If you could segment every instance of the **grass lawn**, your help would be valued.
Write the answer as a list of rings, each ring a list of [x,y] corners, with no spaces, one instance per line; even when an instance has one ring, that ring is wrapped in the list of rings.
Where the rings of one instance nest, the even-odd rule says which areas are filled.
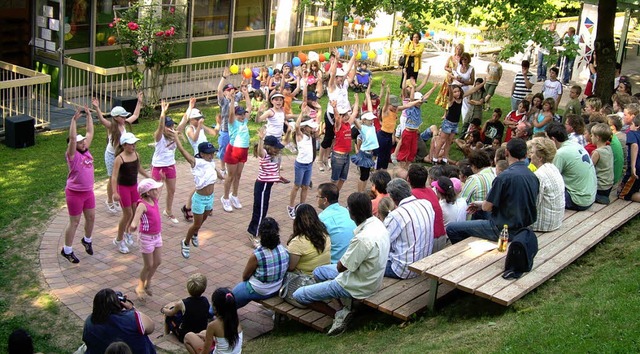
[[[508,308],[465,294],[455,294],[434,313],[423,313],[407,324],[401,324],[387,316],[363,307],[348,332],[336,338],[329,338],[296,323],[286,323],[271,333],[245,344],[245,352],[276,353],[292,348],[294,352],[416,352],[423,351],[454,352],[640,352],[638,316],[640,312],[640,274],[638,267],[640,256],[640,237],[636,228],[640,227],[640,219],[636,218],[555,277]],[[41,274],[38,256],[40,240],[49,220],[64,203],[64,191],[67,169],[64,159],[66,130],[38,134],[35,147],[14,150],[0,144],[0,190],[0,230],[3,240],[0,244],[0,351],[4,352],[8,335],[16,328],[26,328],[33,336],[37,351],[48,353],[70,353],[81,344],[82,322],[48,293]],[[146,118],[132,130],[142,140],[137,146],[147,168],[154,150],[149,145],[157,120]],[[97,183],[105,183],[105,169],[102,156],[106,142],[106,130],[98,124],[92,150],[95,160]],[[439,124],[443,110],[433,105],[434,94],[427,105],[423,105],[423,128],[431,124]],[[379,93],[379,83],[383,76],[396,92],[400,77],[394,73],[377,73],[374,81],[373,92]],[[201,106],[209,124],[213,124],[217,106]],[[508,98],[495,97],[492,105],[507,111],[510,104]],[[172,119],[179,120],[185,106],[171,108]],[[458,159],[461,155],[454,147],[451,158]],[[258,125],[251,122],[250,129],[254,132]],[[326,107],[326,97],[320,101]]]

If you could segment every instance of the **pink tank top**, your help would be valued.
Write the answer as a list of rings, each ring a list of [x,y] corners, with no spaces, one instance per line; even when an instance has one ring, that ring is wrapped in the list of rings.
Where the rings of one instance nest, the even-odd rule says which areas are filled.
[[[76,150],[73,160],[70,160],[65,153],[69,170],[66,187],[70,190],[80,192],[92,191],[94,187],[94,171],[93,158],[91,154],[88,150],[83,154]]]
[[[145,205],[147,210],[141,216],[140,225],[139,229],[141,233],[151,235],[157,234],[161,232],[161,217],[160,215],[158,201],[154,199],[154,205],[148,203],[142,198],[138,200],[138,204],[141,204]]]

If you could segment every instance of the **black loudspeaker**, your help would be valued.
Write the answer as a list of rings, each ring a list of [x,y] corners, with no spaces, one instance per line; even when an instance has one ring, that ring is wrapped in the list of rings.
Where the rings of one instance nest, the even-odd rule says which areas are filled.
[[[8,147],[17,148],[23,148],[35,145],[35,119],[27,115],[19,115],[6,118],[5,137],[5,143]]]
[[[118,106],[122,106],[127,112],[133,113],[134,112],[138,101],[137,97],[129,96],[115,96],[117,97],[113,97],[112,107]],[[140,120],[137,120],[132,123],[134,124],[138,124]]]

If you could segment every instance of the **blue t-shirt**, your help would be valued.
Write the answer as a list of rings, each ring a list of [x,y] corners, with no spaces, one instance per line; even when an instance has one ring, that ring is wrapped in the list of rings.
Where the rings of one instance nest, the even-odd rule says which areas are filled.
[[[360,131],[362,139],[362,144],[360,148],[361,150],[366,151],[374,150],[379,148],[375,126],[372,125],[370,126],[362,124],[360,126]]]
[[[89,354],[104,353],[107,347],[113,342],[122,341],[126,343],[131,349],[133,353],[148,354],[154,354],[156,351],[148,336],[143,333],[142,321],[139,317],[139,313],[135,310],[129,310],[110,315],[106,323],[97,324],[93,323],[91,319],[92,315],[89,315],[85,322],[82,338],[83,342],[87,345],[87,349],[85,353]]]
[[[640,170],[640,153],[636,161],[631,161],[631,145],[635,143],[640,146],[640,131],[636,131],[630,130],[627,134],[626,144],[628,148],[627,161],[627,167],[626,174],[628,177],[631,173],[631,169],[632,163],[635,164],[636,170],[638,173]]]
[[[243,122],[236,119],[232,122],[234,123],[229,123],[229,128],[230,144],[234,147],[244,148],[248,148],[250,143],[250,137],[249,130],[247,124],[249,120],[245,118]]]
[[[337,264],[346,251],[354,234],[353,232],[356,227],[355,222],[350,218],[349,211],[337,203],[332,203],[319,214],[319,219],[323,222],[327,229],[331,240],[331,264]]]
[[[406,119],[405,128],[413,129],[415,130],[419,129],[419,128],[422,123],[421,111],[419,107],[410,107],[405,110],[406,114]]]
[[[516,231],[521,228],[529,226],[537,220],[537,209],[536,204],[539,191],[539,181],[535,174],[529,170],[525,161],[519,161],[512,164],[503,172],[494,179],[492,186],[486,198],[487,201],[493,204],[490,218],[500,230],[504,224],[508,225],[510,230]]]

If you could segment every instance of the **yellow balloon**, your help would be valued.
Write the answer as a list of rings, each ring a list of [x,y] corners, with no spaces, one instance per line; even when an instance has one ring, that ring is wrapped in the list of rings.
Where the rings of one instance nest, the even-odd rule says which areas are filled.
[[[361,59],[361,53],[362,52],[358,51],[355,56],[356,56],[357,61],[358,60]]]
[[[237,74],[239,72],[239,68],[238,65],[234,64],[230,66],[229,69],[232,75],[233,74]]]
[[[373,50],[369,50],[368,53],[368,58],[371,59],[375,59],[376,55],[376,52]]]

